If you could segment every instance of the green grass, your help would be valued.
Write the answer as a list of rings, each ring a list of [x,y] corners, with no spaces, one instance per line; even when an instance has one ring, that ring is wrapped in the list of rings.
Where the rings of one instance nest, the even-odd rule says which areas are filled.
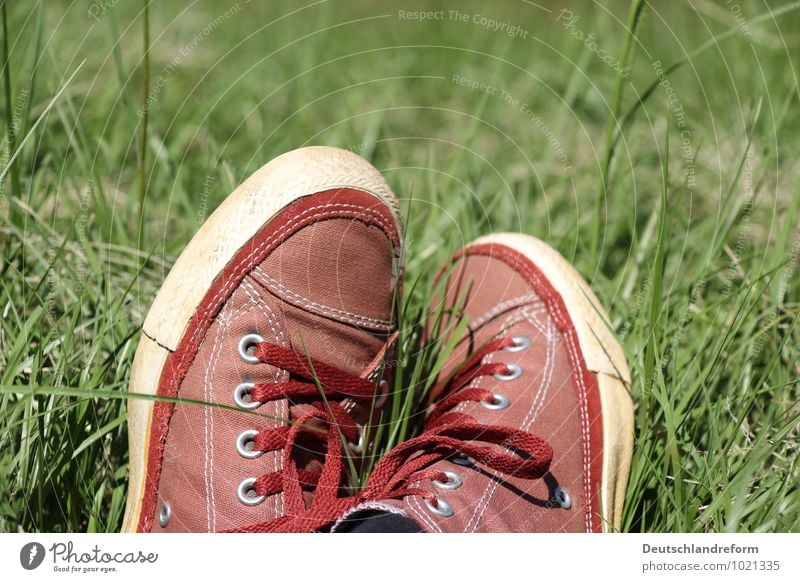
[[[412,21],[400,19],[396,3],[230,3],[206,0],[181,8],[179,3],[154,3],[145,19],[145,3],[3,2],[0,247],[0,531],[114,531],[119,528],[126,494],[127,452],[124,393],[142,319],[169,267],[205,217],[243,178],[279,153],[311,143],[350,148],[375,163],[401,198],[408,218],[406,299],[403,306],[402,375],[379,439],[382,451],[415,431],[422,399],[443,345],[416,351],[427,292],[437,266],[462,244],[490,231],[522,231],[546,240],[574,263],[609,309],[612,325],[629,358],[636,406],[636,445],[622,528],[633,531],[800,531],[800,328],[800,232],[798,60],[800,4],[741,0],[736,6],[724,2],[582,3],[571,22],[549,3],[430,3],[427,9],[457,10],[469,20]],[[527,34],[510,36],[472,21],[476,14],[518,26]],[[454,74],[497,88],[494,94],[454,83]],[[402,10],[426,9],[420,2]]]

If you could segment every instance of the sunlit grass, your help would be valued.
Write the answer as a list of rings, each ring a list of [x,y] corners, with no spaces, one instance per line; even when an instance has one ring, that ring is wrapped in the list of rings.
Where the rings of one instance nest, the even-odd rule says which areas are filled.
[[[525,4],[458,3],[460,13],[485,15],[523,27],[529,38],[509,38],[468,21],[414,22],[399,19],[394,3],[264,3],[230,6],[208,0],[186,7],[161,2],[149,15],[149,81],[142,78],[143,3],[119,3],[104,10],[40,2],[4,3],[2,126],[0,253],[0,531],[117,531],[124,511],[128,464],[124,393],[143,317],[172,262],[211,210],[252,171],[284,151],[312,143],[349,148],[373,161],[401,199],[407,220],[405,297],[402,304],[397,377],[387,412],[375,429],[378,456],[419,429],[427,390],[449,347],[440,337],[421,347],[422,331],[435,273],[452,252],[483,233],[520,230],[545,240],[573,262],[603,300],[632,369],[637,439],[622,529],[637,531],[800,531],[800,352],[800,237],[797,61],[798,2],[788,2],[771,16],[760,2],[740,2],[751,34],[725,9],[696,12],[689,5],[646,3],[640,14],[623,2],[572,9],[579,18],[570,30],[551,12]],[[621,77],[574,33],[594,34],[598,47],[631,64],[630,76]],[[456,84],[454,74],[485,84],[484,91]],[[140,111],[145,100],[148,126],[144,136]],[[377,457],[360,467],[362,483]]]

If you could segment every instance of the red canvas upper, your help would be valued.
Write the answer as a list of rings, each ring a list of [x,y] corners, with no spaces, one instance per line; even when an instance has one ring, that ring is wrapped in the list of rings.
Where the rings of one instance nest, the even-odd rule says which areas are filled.
[[[602,462],[602,415],[595,377],[586,367],[573,323],[561,297],[534,262],[507,245],[472,245],[455,255],[447,271],[443,301],[452,314],[445,322],[451,334],[460,319],[466,319],[467,329],[445,367],[440,384],[434,390],[431,413],[423,436],[436,433],[451,418],[464,422],[467,418],[484,429],[454,448],[462,452],[426,466],[427,477],[412,484],[420,493],[403,496],[399,507],[428,531],[469,532],[601,531],[599,500]],[[488,441],[496,454],[512,454],[530,461],[538,457],[517,444],[524,434],[548,444],[539,454],[550,463],[546,471],[532,472],[513,466],[498,468],[469,453],[471,447]],[[436,513],[437,499],[447,503],[454,513],[446,517]],[[496,427],[504,427],[516,440],[498,437]],[[448,473],[461,483],[455,488],[444,476]],[[463,454],[474,457],[465,467]]]
[[[445,272],[445,291],[442,298],[446,312],[444,335],[456,332],[458,322],[466,318],[468,325],[432,392],[432,406],[422,434],[398,445],[377,464],[364,489],[352,497],[320,505],[300,516],[285,519],[257,531],[312,531],[337,525],[366,508],[407,514],[427,532],[602,532],[599,507],[603,451],[601,406],[596,379],[586,366],[573,322],[561,297],[534,262],[507,245],[471,245],[457,254]]]
[[[226,531],[266,523],[310,507],[315,499],[336,498],[348,477],[343,469],[341,435],[330,429],[335,420],[347,441],[358,441],[358,426],[366,422],[374,403],[384,357],[394,334],[393,300],[398,280],[399,229],[389,208],[375,196],[355,189],[344,188],[321,192],[298,200],[278,213],[235,255],[207,291],[177,349],[168,356],[158,388],[159,396],[209,402],[215,405],[156,403],[151,429],[145,493],[138,531]],[[241,503],[236,490],[245,478],[255,479],[251,495],[265,497],[262,503],[253,506]],[[250,398],[262,404],[253,410],[241,410],[234,397],[236,387],[251,382]],[[237,439],[246,430],[256,431],[248,446],[262,452],[257,458],[246,458],[236,450]],[[239,342],[251,333],[262,338],[248,347],[252,363],[239,356]],[[158,509],[166,501],[172,512],[166,528],[158,525]]]

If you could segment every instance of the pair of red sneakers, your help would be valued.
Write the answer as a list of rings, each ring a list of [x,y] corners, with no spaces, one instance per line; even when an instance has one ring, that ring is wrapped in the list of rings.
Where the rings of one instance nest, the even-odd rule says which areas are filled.
[[[401,288],[402,238],[398,205],[383,177],[361,157],[334,148],[310,147],[287,153],[263,167],[233,192],[197,233],[171,270],[146,319],[131,375],[130,390],[143,396],[129,401],[130,487],[124,530],[145,532],[210,531],[334,531],[364,515],[402,515],[429,532],[611,531],[619,528],[632,447],[632,411],[626,362],[592,290],[563,258],[541,241],[521,234],[493,234],[461,249],[442,270],[442,289],[432,307],[439,323],[427,325],[428,333],[460,334],[435,384],[422,433],[398,445],[376,464],[365,487],[355,493],[351,485],[352,460],[372,453],[364,426],[375,421],[391,390],[396,308]]]

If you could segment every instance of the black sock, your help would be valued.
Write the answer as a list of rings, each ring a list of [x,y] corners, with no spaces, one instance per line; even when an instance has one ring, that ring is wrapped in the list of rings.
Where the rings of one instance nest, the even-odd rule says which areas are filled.
[[[371,509],[366,509],[357,512],[347,518],[336,527],[336,532],[351,533],[417,533],[423,531],[417,522],[404,515],[387,511]]]

